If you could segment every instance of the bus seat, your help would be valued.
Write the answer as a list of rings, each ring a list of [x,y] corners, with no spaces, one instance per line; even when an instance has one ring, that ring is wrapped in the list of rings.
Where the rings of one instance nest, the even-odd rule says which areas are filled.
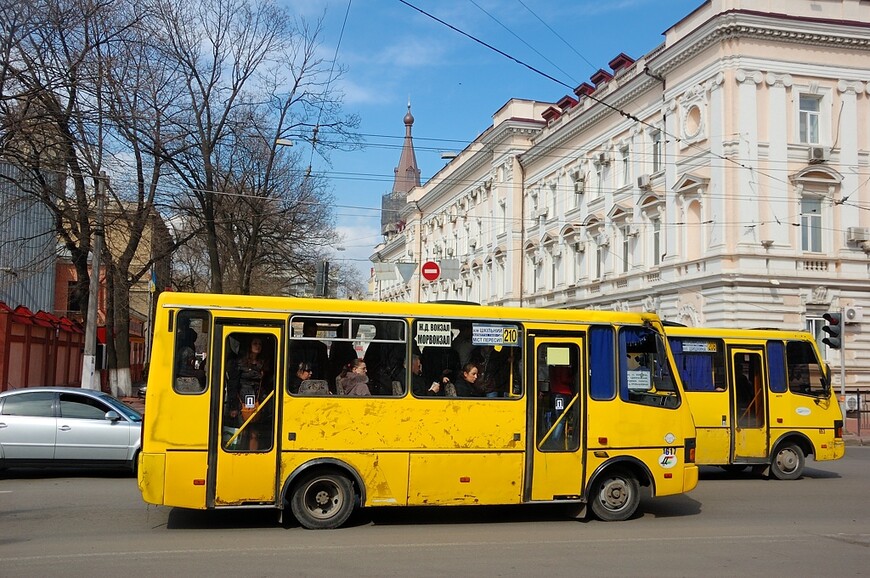
[[[305,380],[301,383],[298,394],[302,395],[330,395],[328,385],[326,380]]]

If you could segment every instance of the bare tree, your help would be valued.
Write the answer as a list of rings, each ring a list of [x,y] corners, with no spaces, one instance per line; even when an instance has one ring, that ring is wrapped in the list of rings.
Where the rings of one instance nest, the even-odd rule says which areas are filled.
[[[313,277],[313,266],[335,234],[326,184],[301,168],[301,158],[276,147],[279,137],[309,142],[318,152],[328,149],[316,139],[319,130],[327,128],[353,147],[356,117],[342,117],[340,96],[330,86],[339,70],[315,56],[320,22],[312,26],[294,19],[271,0],[25,0],[0,12],[0,153],[31,175],[32,194],[53,213],[56,233],[69,253],[80,281],[79,298],[83,312],[87,310],[90,240],[94,230],[93,192],[102,169],[111,175],[106,213],[109,318],[107,322],[112,389],[117,393],[129,392],[130,287],[148,273],[154,261],[187,244],[181,257],[190,264],[188,277],[177,280],[190,289],[202,289],[206,277],[212,291],[223,292],[227,274],[231,288],[241,292],[271,292],[288,277]],[[162,211],[177,235],[143,260],[143,248]]]
[[[296,21],[270,1],[255,3],[244,0],[164,0],[158,12],[168,36],[165,49],[185,76],[186,98],[177,100],[176,129],[184,138],[183,145],[165,148],[163,154],[189,189],[193,203],[183,205],[196,209],[187,218],[200,221],[209,262],[211,291],[223,293],[229,258],[235,259],[238,291],[250,291],[249,276],[261,254],[282,252],[279,247],[269,247],[270,239],[259,236],[270,227],[257,219],[261,209],[279,207],[282,212],[318,217],[317,205],[329,202],[322,186],[296,179],[297,192],[291,190],[285,167],[276,166],[278,138],[307,139],[317,147],[316,134],[325,125],[339,134],[345,134],[358,123],[354,117],[340,117],[340,97],[329,89],[334,70],[315,56],[320,23],[312,27]],[[228,252],[222,245],[224,235],[242,235],[247,239]],[[331,229],[331,223],[320,218],[314,225]],[[239,216],[251,216],[252,220],[241,225]],[[304,251],[294,255],[294,262],[304,256]],[[292,221],[302,229],[302,219]]]

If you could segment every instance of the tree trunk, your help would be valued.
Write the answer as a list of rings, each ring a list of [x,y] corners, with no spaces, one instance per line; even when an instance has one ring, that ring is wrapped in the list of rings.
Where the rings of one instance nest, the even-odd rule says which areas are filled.
[[[129,295],[131,284],[126,281],[126,277],[123,273],[113,275],[112,293],[113,291],[112,338],[111,338],[114,361],[109,366],[109,380],[112,395],[119,397],[132,396],[132,385],[130,369],[130,346],[129,342],[130,328],[130,318]],[[107,325],[109,318],[107,314]]]

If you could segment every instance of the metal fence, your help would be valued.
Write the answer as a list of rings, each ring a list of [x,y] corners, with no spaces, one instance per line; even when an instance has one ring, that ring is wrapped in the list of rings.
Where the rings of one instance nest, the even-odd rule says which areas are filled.
[[[845,417],[845,429],[847,433],[854,434],[858,436],[866,435],[870,435],[870,391],[855,390],[846,392],[844,401]]]

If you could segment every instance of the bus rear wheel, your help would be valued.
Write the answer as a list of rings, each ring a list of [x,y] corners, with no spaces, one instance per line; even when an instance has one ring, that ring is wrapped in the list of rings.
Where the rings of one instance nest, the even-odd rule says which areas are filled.
[[[634,514],[639,504],[640,498],[640,492],[638,480],[630,473],[621,469],[616,469],[605,473],[596,480],[591,497],[591,508],[595,516],[603,521],[624,521]]]
[[[315,472],[304,477],[294,488],[290,501],[291,509],[295,517],[303,527],[310,529],[332,529],[341,526],[349,517],[354,509],[355,497],[352,481],[344,475],[336,472]]]
[[[794,480],[800,477],[804,468],[805,462],[805,457],[800,447],[793,443],[787,443],[778,447],[776,452],[771,462],[770,472],[776,478],[780,480]]]

